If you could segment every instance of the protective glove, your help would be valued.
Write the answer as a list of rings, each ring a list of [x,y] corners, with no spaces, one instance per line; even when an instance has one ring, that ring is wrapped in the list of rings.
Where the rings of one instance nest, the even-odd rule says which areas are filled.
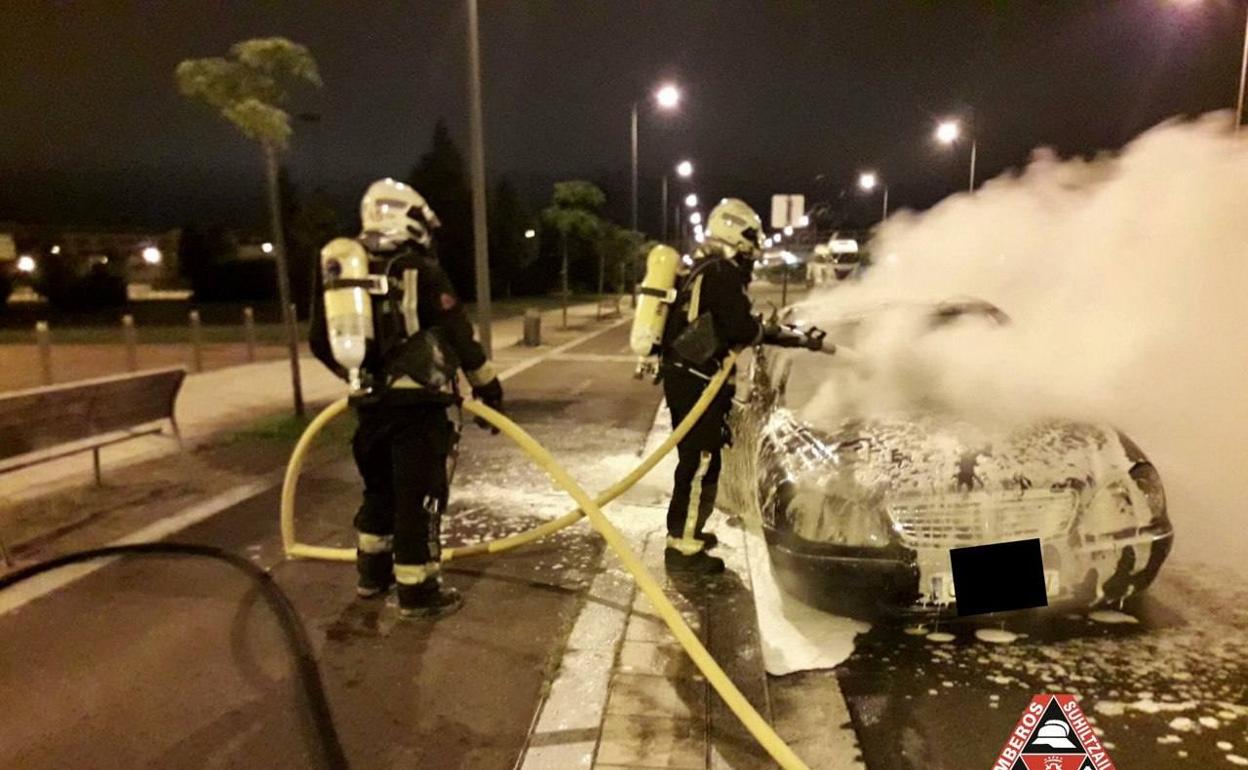
[[[472,391],[473,397],[496,411],[503,412],[503,391],[500,381],[496,378],[479,387],[473,387]],[[498,434],[499,430],[480,417],[475,417],[474,421],[479,427],[490,430],[494,434]]]
[[[823,350],[823,343],[827,333],[813,327],[805,331],[801,331],[791,326],[785,326],[770,323],[764,326],[762,340],[764,344],[787,348],[802,348],[817,352]]]

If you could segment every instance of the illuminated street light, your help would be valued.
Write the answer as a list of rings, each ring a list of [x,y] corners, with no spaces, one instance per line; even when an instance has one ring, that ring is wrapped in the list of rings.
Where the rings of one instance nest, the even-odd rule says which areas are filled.
[[[791,226],[786,226],[783,230],[783,234],[786,236],[792,236],[795,229]]]
[[[262,252],[266,254],[269,254],[273,252],[274,248],[273,244],[270,242],[263,242],[260,247]]]
[[[698,204],[698,198],[696,194],[690,193],[685,197],[684,202],[687,208],[695,208]]]
[[[696,226],[700,226],[702,222],[702,216],[700,212],[695,211],[690,214],[689,219],[690,223]]]
[[[938,124],[935,134],[935,138],[940,142],[944,144],[951,144],[957,141],[961,133],[960,125],[956,121],[950,120],[945,120]]]
[[[763,242],[764,248],[771,248],[774,243],[771,237],[766,237]]]
[[[958,120],[943,120],[938,124],[935,133],[936,140],[945,145],[952,145],[958,141],[962,133],[962,129]],[[975,183],[975,174],[977,151],[977,132],[972,132],[971,137],[970,165],[968,190],[974,193]]]
[[[53,245],[50,250],[50,254],[57,255],[61,253],[61,247],[58,245]]]
[[[662,178],[661,197],[661,217],[662,225],[661,232],[663,241],[667,241],[669,218],[669,175],[665,173]],[[675,165],[674,170],[678,177],[688,180],[693,174],[693,163],[686,158]],[[676,211],[677,229],[679,229],[679,210]]]
[[[536,231],[533,229],[526,229],[523,236],[527,239],[533,239],[536,235]]]
[[[858,184],[859,188],[865,192],[870,193],[880,184],[880,180],[877,174],[872,171],[866,171],[859,174]],[[882,207],[882,213],[881,222],[887,218],[889,202],[889,188],[887,184],[883,184]]]
[[[16,262],[16,269],[21,272],[26,273],[33,273],[36,268],[36,263],[33,257],[29,255],[21,255]]]
[[[797,227],[802,228],[808,227],[810,223],[810,219],[808,215],[803,214],[799,219],[797,223]]]
[[[675,84],[669,83],[665,83],[658,88],[654,94],[655,100],[659,107],[668,110],[674,109],[678,106],[681,99],[681,93],[679,89]]]
[[[161,250],[154,246],[148,246],[142,249],[141,255],[143,260],[146,264],[154,266],[161,263],[163,256]]]
[[[631,178],[631,190],[630,229],[636,232],[639,228],[638,222],[639,200],[638,186],[639,174],[639,102],[634,100],[631,106],[630,124]],[[652,95],[658,108],[664,111],[673,111],[678,107],[682,96],[680,89],[672,82],[660,84]],[[663,211],[663,221],[666,225],[666,211]]]

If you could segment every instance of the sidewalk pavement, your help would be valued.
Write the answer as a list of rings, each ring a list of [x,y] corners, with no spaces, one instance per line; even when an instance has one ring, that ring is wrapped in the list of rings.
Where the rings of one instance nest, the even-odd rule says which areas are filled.
[[[283,413],[292,407],[289,362],[283,358],[188,375],[177,400],[176,413],[186,449],[205,443],[222,432],[239,429],[265,416]],[[523,314],[493,322],[494,362],[500,372],[527,359],[534,358],[571,339],[595,323],[599,313],[597,303],[570,305],[568,329],[560,329],[561,311],[557,307],[542,312],[542,346],[523,347]],[[0,475],[0,500],[15,502],[45,495],[64,487],[90,483],[92,476],[92,454],[85,452]],[[126,441],[100,450],[105,478],[110,470],[177,452],[179,446],[168,433]],[[306,352],[299,358],[305,402],[314,410],[344,395],[346,386]],[[47,452],[50,456],[64,451],[74,445],[61,445]],[[626,301],[621,304],[622,313],[627,311]]]

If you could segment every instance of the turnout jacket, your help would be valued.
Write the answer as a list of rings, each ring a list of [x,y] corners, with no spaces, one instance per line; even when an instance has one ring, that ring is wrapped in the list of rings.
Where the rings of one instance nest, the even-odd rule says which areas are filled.
[[[382,403],[395,404],[452,401],[455,396],[455,369],[462,368],[472,386],[478,387],[494,380],[495,374],[482,347],[474,338],[474,330],[447,274],[432,255],[405,248],[397,251],[370,255],[370,272],[387,276],[391,289],[388,295],[372,295],[373,337],[368,343],[362,368],[366,384],[370,385]],[[309,336],[310,349],[316,358],[342,379],[347,379],[347,372],[333,357],[324,313],[323,278],[319,269],[315,273]],[[419,332],[412,334],[406,329],[401,305],[404,270],[417,270],[417,313]],[[435,387],[426,387],[430,368],[438,370],[433,373]]]
[[[738,267],[731,259],[716,254],[706,256],[690,273],[681,279],[676,301],[669,311],[662,340],[662,360],[666,364],[693,369],[705,375],[713,374],[731,349],[755,344],[763,338],[763,327],[759,318],[752,314],[747,289],[751,277],[749,270]],[[710,314],[717,342],[717,347],[710,361],[700,366],[694,366],[681,360],[673,349],[673,343],[689,325],[701,316]]]

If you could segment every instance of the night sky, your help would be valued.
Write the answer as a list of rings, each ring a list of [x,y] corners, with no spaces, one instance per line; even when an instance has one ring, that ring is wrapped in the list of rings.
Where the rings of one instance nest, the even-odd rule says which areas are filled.
[[[642,227],[657,228],[659,174],[682,156],[698,164],[694,188],[706,198],[741,194],[762,210],[772,192],[802,192],[812,201],[851,195],[857,169],[872,166],[890,181],[895,204],[924,207],[965,185],[967,151],[936,147],[929,137],[935,118],[974,107],[982,179],[1025,161],[1034,146],[1050,145],[1067,154],[1119,147],[1135,133],[1170,116],[1233,106],[1245,12],[1239,0],[1101,0],[1097,2],[765,2],[481,0],[488,173],[511,176],[536,206],[557,178],[582,177],[605,182],[616,219],[627,222],[628,106],[668,77],[681,83],[688,98],[676,116],[642,109]],[[253,225],[263,221],[259,151],[206,108],[188,103],[177,93],[171,72],[182,58],[223,54],[232,42],[252,36],[282,35],[309,46],[320,63],[325,88],[303,94],[294,110],[320,113],[319,124],[299,124],[288,164],[300,187],[322,186],[346,205],[375,176],[404,175],[427,147],[435,120],[445,117],[457,141],[466,145],[465,18],[462,2],[37,2],[6,0],[0,17],[0,219],[37,223],[174,225],[193,219]],[[868,220],[879,203],[858,201],[858,214]]]

